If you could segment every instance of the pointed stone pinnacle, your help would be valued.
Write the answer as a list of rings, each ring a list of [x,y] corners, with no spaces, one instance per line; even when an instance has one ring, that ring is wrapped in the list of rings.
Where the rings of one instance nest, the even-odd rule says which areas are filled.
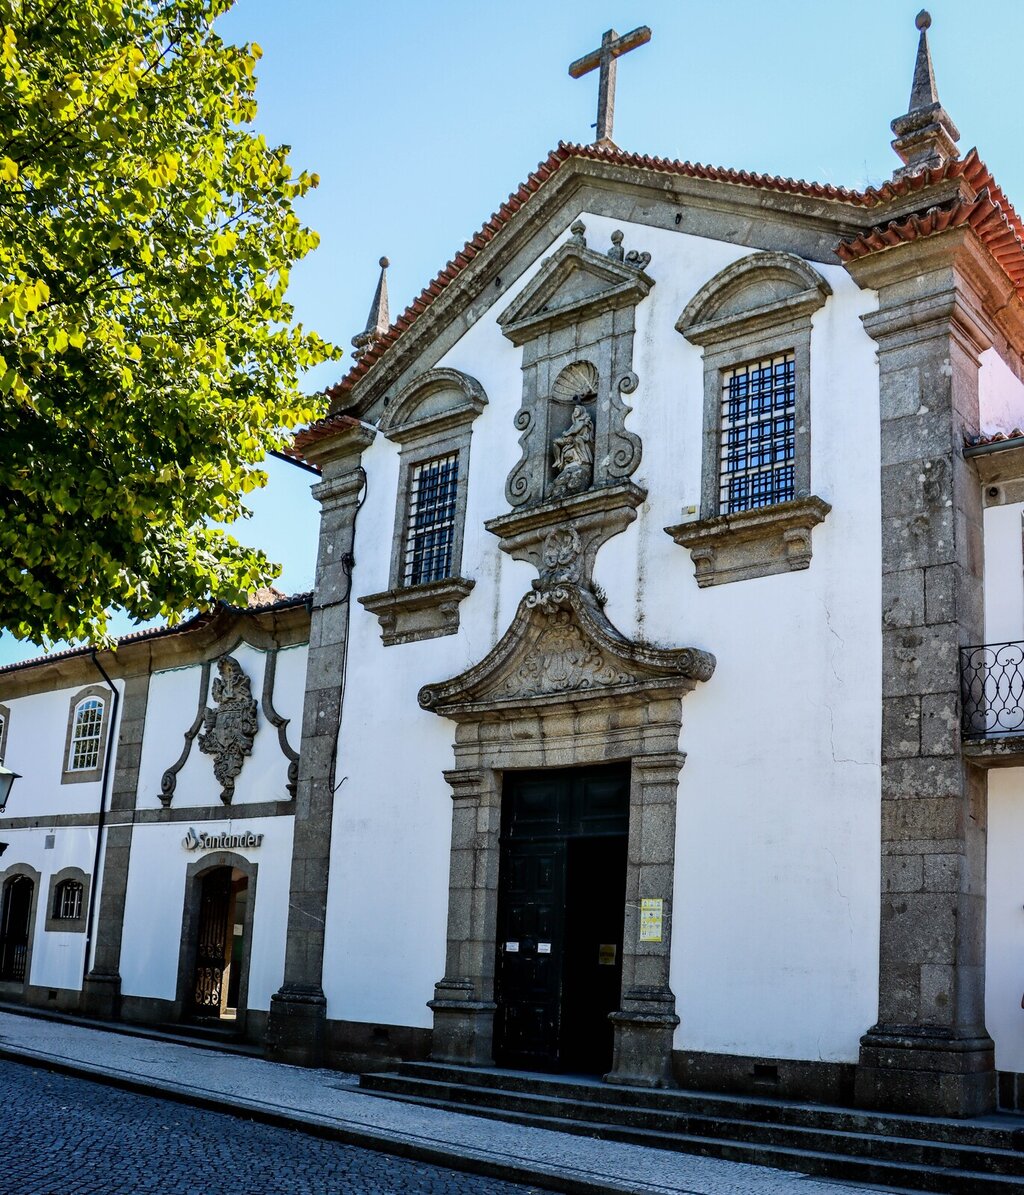
[[[909,107],[911,113],[939,102],[933,67],[927,37],[927,31],[931,24],[931,16],[923,9],[916,19],[916,26],[920,31],[920,35]]]
[[[356,360],[387,332],[390,326],[389,306],[386,271],[390,263],[385,255],[378,260],[381,272],[370,308],[366,326],[363,332],[353,338],[351,342],[355,351],[353,355]]]
[[[897,138],[891,143],[905,165],[893,173],[896,178],[918,173],[928,168],[937,168],[960,156],[955,144],[959,139],[959,131],[940,103],[927,34],[931,24],[931,15],[924,9],[917,16],[915,23],[920,33],[908,113],[892,121],[891,127]]]

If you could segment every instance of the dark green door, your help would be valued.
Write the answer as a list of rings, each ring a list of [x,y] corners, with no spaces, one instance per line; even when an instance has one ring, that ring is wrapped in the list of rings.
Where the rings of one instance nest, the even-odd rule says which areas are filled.
[[[503,801],[497,955],[496,1059],[502,1064],[521,1068],[601,1073],[610,1067],[612,1035],[608,1014],[619,1007],[628,819],[629,765],[613,765],[593,768],[506,774]]]

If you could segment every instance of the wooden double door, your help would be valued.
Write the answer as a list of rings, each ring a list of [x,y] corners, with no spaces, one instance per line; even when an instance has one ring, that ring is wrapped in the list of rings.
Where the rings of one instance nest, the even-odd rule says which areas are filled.
[[[613,1036],[609,1015],[620,1006],[629,797],[629,764],[585,768],[504,774],[497,939],[495,1053],[498,1063],[516,1068],[599,1074],[611,1068]]]

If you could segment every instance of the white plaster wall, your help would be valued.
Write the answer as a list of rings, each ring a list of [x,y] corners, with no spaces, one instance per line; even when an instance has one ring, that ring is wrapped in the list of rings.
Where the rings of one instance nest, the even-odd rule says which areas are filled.
[[[988,772],[988,844],[986,912],[986,1026],[995,1043],[996,1069],[1024,1073],[1024,873],[1024,768],[992,769]]]
[[[200,702],[201,664],[155,673],[151,680],[139,776],[138,808],[160,808],[161,779],[165,770],[176,762],[184,745],[184,735],[194,722]],[[262,695],[267,654],[242,642],[230,651],[250,680],[252,696],[257,702],[257,731],[251,756],[247,757],[235,785],[232,806],[287,799],[287,760],[280,747],[277,730],[266,718],[262,709]],[[305,645],[278,651],[273,702],[276,713],[291,720],[287,729],[288,741],[294,752],[299,750],[307,649]],[[219,806],[221,787],[214,776],[214,758],[199,751],[198,735],[193,740],[188,759],[178,773],[173,802],[175,806]],[[211,690],[218,671],[211,666],[208,687],[202,699],[203,707],[214,706]]]
[[[689,556],[663,533],[699,495],[703,388],[701,355],[673,329],[676,318],[701,284],[750,249],[584,214],[590,245],[600,248],[616,226],[626,231],[625,247],[652,251],[653,294],[638,307],[634,367],[640,379],[628,425],[644,439],[644,457],[635,479],[651,493],[634,526],[601,549],[595,576],[609,594],[608,613],[621,630],[670,646],[696,645],[718,655],[717,675],[685,701],[682,747],[689,753],[680,786],[673,981],[682,1018],[677,1047],[797,1058],[856,1059],[859,1035],[877,1018],[881,656],[878,389],[874,350],[858,318],[874,304],[839,267],[821,267],[835,294],[815,317],[812,344],[812,467],[814,491],[835,507],[815,536],[810,570],[699,591]],[[512,421],[521,399],[521,352],[501,335],[494,318],[535,273],[539,262],[439,362],[477,377],[490,402],[473,427],[462,574],[476,580],[455,636],[384,649],[376,619],[353,601],[347,689],[340,741],[327,932],[325,983],[332,1018],[428,1026],[427,1002],[444,967],[451,798],[441,772],[452,764],[453,725],[419,709],[415,695],[422,684],[447,678],[481,659],[507,627],[535,572],[503,555],[482,522],[505,511],[504,481],[520,454]],[[355,597],[387,588],[398,476],[397,449],[380,436],[363,457],[370,483],[357,527]]]
[[[272,994],[279,989],[283,978],[293,821],[291,817],[246,818],[242,812],[236,819],[137,825],[134,829],[127,887],[121,959],[122,992],[128,995],[174,1000],[176,994],[187,867],[202,858],[202,852],[186,850],[181,843],[190,825],[196,832],[216,835],[249,833],[265,835],[259,848],[235,848],[232,852],[258,864],[253,915],[252,943],[247,1008],[268,1011]]]
[[[980,429],[982,434],[989,435],[999,432],[1008,432],[1024,427],[1024,385],[1000,357],[995,348],[987,350],[980,355],[979,391]]]
[[[46,817],[63,813],[94,813],[98,811],[101,797],[101,781],[61,784],[69,710],[79,692],[101,680],[98,673],[96,678],[81,685],[13,698],[4,695],[0,677],[0,702],[9,706],[10,715],[4,764],[22,776],[15,783],[5,811],[7,817]],[[106,765],[112,770],[116,764],[117,732]],[[108,692],[104,732],[109,734],[109,718],[112,701]],[[123,683],[117,680],[115,686],[123,697]]]
[[[26,829],[6,829],[0,820],[0,834],[9,846],[0,861],[0,884],[8,868],[17,863],[26,864],[40,873],[28,983],[42,987],[77,990],[81,989],[84,966],[85,933],[46,932],[45,928],[51,876],[65,868],[76,867],[89,876],[93,872],[96,832],[94,827],[69,827],[43,826]],[[54,844],[52,848],[46,849],[45,840],[52,833]]]
[[[988,507],[984,511],[984,554],[985,564],[984,581],[985,643],[993,643],[1021,640],[1024,636],[1024,535],[1024,502]]]

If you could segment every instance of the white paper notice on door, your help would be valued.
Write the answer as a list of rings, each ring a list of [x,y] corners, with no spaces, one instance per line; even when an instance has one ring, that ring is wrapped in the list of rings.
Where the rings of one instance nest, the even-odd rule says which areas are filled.
[[[661,942],[663,929],[663,898],[642,898],[640,904],[640,920],[639,941],[644,942]]]
[[[506,941],[505,948],[506,953],[519,953],[519,941]]]
[[[551,942],[539,942],[537,949],[539,954],[551,954]]]

